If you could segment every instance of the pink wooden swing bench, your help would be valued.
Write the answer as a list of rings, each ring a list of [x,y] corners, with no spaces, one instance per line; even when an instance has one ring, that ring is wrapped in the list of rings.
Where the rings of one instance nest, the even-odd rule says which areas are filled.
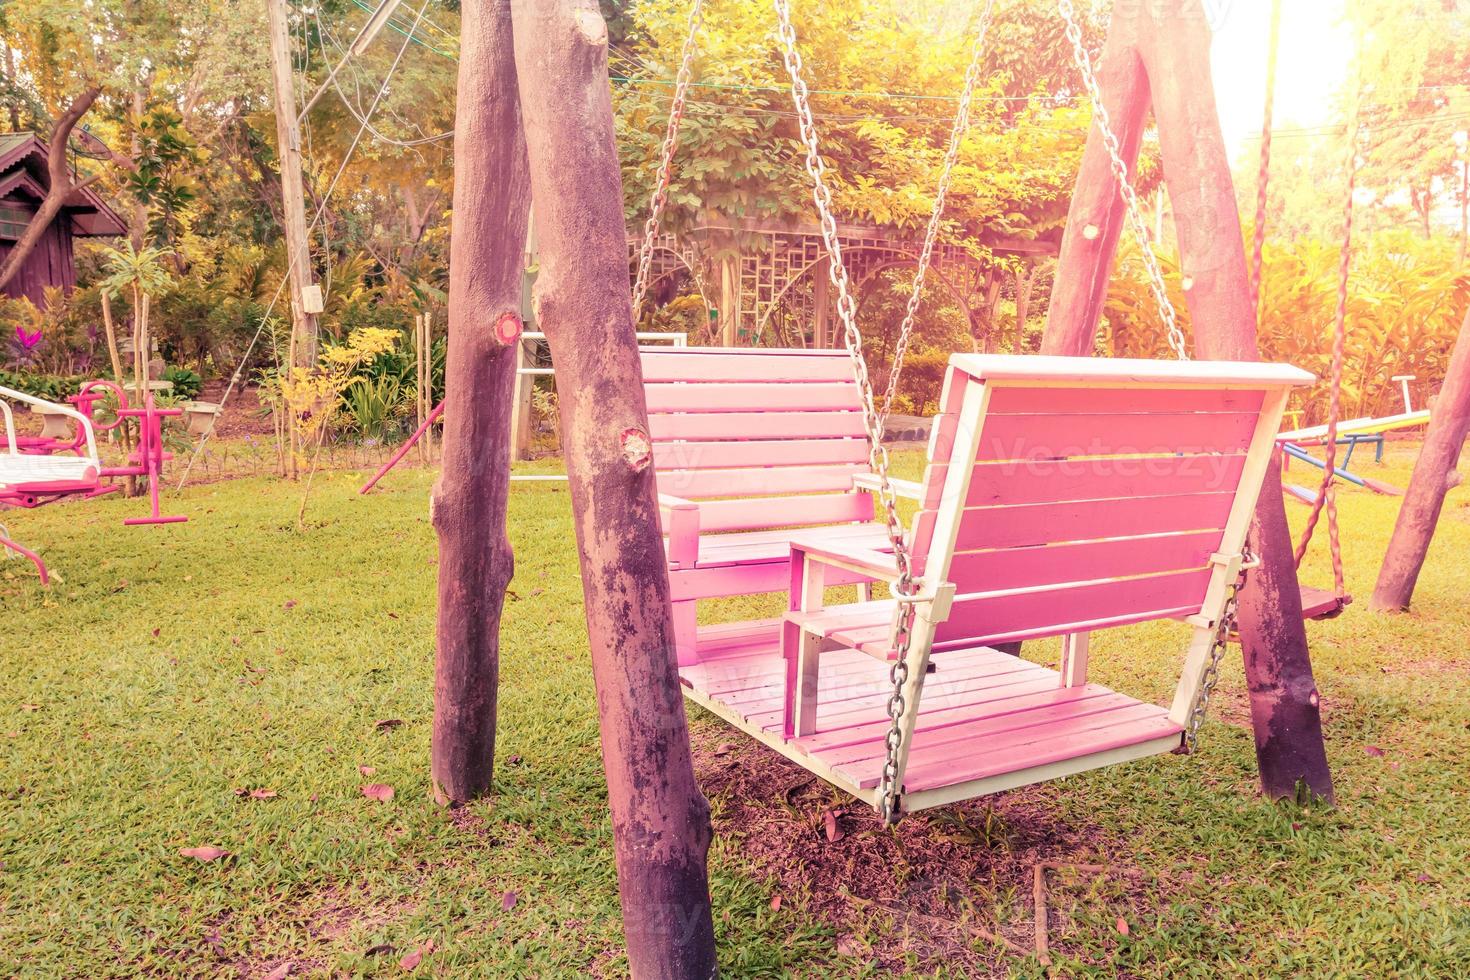
[[[898,777],[903,810],[918,810],[1179,748],[1208,665],[1215,627],[1243,563],[1246,535],[1290,388],[1314,381],[1307,372],[1273,364],[955,355],[951,362],[922,485],[908,487],[920,506],[908,532],[918,580]],[[823,588],[846,577],[895,581],[895,559],[857,540],[792,534],[790,612],[781,620],[711,626],[699,633],[695,660],[679,670],[688,697],[832,784],[877,807],[885,758],[892,627],[900,606],[892,599],[826,607]],[[1193,628],[1175,695],[1169,708],[1148,704],[1088,681],[1088,635],[1095,630],[1164,619],[1183,620]],[[1062,636],[1063,659],[1057,672],[989,648],[994,643]]]
[[[888,540],[884,526],[874,521],[871,472],[859,390],[846,351],[649,347],[641,355],[660,506],[665,535],[680,665],[698,661],[696,607],[700,599],[788,591],[792,537],[864,548],[882,548]],[[870,576],[835,571],[832,584],[868,582]]]

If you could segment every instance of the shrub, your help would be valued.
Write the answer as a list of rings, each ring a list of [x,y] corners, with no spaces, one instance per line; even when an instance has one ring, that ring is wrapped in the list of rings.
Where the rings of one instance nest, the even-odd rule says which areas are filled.
[[[178,366],[170,366],[163,372],[162,379],[173,384],[172,395],[179,400],[192,400],[199,394],[203,386],[203,380],[199,374],[189,369]]]
[[[7,387],[37,397],[51,401],[60,402],[78,393],[82,384],[88,379],[81,376],[65,376],[20,372],[12,372],[0,370],[0,386]]]

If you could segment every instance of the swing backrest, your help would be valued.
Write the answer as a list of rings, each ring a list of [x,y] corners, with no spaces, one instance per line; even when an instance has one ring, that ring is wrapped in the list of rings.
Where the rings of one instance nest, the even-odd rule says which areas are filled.
[[[952,358],[930,446],[930,462],[913,535],[914,553],[925,556],[925,579],[954,583],[957,593],[950,615],[935,631],[936,649],[1043,637],[1200,613],[1211,590],[1215,555],[1240,555],[1290,389],[1315,378],[1286,365],[1224,362],[1166,362],[1114,359],[957,355]]]
[[[700,502],[700,531],[727,531],[816,525],[873,520],[872,498],[866,493],[852,493],[853,476],[869,471],[861,398],[845,351],[644,347],[641,356],[658,489],[663,494]]]

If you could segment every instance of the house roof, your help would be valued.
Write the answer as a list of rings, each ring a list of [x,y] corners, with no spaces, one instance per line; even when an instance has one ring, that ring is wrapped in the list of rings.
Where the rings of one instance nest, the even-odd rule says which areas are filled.
[[[48,144],[33,132],[0,133],[0,197],[10,195],[38,200],[43,197],[51,183],[47,165]],[[89,186],[71,194],[62,208],[72,220],[73,234],[83,237],[110,237],[126,233],[126,224]]]

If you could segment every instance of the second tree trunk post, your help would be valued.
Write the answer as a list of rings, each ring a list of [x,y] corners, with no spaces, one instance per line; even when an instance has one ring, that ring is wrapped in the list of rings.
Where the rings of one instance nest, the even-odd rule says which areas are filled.
[[[463,4],[451,242],[446,400],[441,473],[432,498],[433,522],[439,537],[438,616],[431,765],[435,796],[443,803],[462,803],[488,791],[492,778],[497,715],[499,623],[514,561],[507,536],[509,408],[518,342],[507,344],[501,322],[518,326],[522,248],[531,198],[516,86],[509,12],[502,3],[485,0]]]
[[[1462,481],[1457,468],[1465,440],[1470,433],[1470,314],[1467,315],[1454,348],[1443,387],[1433,406],[1430,424],[1373,593],[1370,608],[1380,612],[1407,611],[1437,526],[1447,493]]]
[[[541,262],[535,297],[536,321],[547,336],[557,371],[564,449],[576,529],[630,972],[636,978],[704,978],[717,973],[706,864],[712,833],[708,806],[695,781],[685,713],[675,662],[668,579],[655,494],[653,460],[629,290],[625,220],[607,65],[607,30],[595,0],[521,0],[512,6],[516,62],[529,156]]]
[[[1258,360],[1255,311],[1251,308],[1241,229],[1210,78],[1210,33],[1195,4],[1177,3],[1119,6],[1109,32],[1099,76],[1110,118],[1131,169],[1152,99],[1159,130],[1164,173],[1176,218],[1185,292],[1200,356],[1218,359]],[[1240,629],[1262,789],[1273,799],[1293,797],[1303,785],[1315,796],[1332,800],[1333,791],[1312,670],[1278,468],[1273,465],[1263,487],[1251,538],[1262,562],[1241,594]],[[1091,355],[1125,212],[1096,126],[1089,137],[1067,223],[1042,350],[1043,354]]]

